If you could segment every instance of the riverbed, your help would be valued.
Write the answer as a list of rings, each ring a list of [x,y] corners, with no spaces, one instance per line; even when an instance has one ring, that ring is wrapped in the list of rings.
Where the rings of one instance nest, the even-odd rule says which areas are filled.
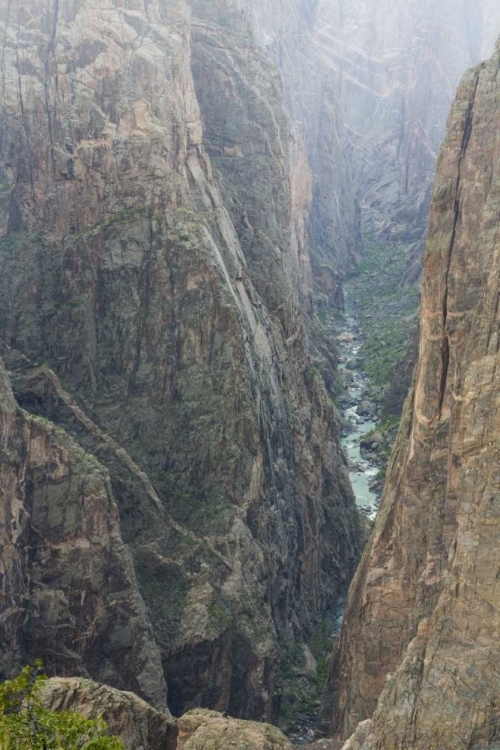
[[[365,437],[376,429],[378,424],[377,405],[369,399],[373,396],[372,382],[364,370],[360,352],[362,341],[362,334],[356,318],[348,312],[335,326],[339,364],[339,373],[345,386],[345,391],[339,399],[339,407],[343,420],[341,443],[348,461],[349,477],[358,507],[368,519],[374,520],[379,506],[379,495],[370,486],[379,472],[380,467],[375,461],[370,459],[370,453],[361,449],[361,443]],[[296,729],[288,734],[293,745],[307,747],[312,741],[316,725],[319,705],[315,709],[297,716]],[[329,636],[333,644],[340,634],[344,610],[344,602],[340,602],[328,618]]]
[[[378,423],[375,405],[370,402],[370,382],[367,374],[363,371],[359,353],[362,341],[359,326],[352,316],[346,315],[339,327],[338,343],[339,351],[339,370],[346,388],[346,393],[340,405],[344,421],[342,433],[342,446],[348,460],[349,475],[358,507],[372,520],[376,517],[380,498],[370,487],[380,468],[361,451],[361,442],[366,435],[374,431]],[[366,412],[362,409],[366,404]]]

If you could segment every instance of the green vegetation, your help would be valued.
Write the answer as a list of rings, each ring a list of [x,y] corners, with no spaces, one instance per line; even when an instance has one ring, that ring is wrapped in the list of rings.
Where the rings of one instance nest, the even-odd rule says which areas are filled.
[[[320,309],[311,320],[311,329],[313,346],[312,357],[312,365],[304,371],[307,385],[312,384],[313,378],[319,378],[326,388],[326,392],[332,403],[336,405],[338,397],[343,392],[343,385],[337,367],[338,350],[337,345],[337,329],[342,320],[342,315],[341,311]]]
[[[284,656],[277,676],[276,687],[279,698],[279,723],[282,729],[287,732],[294,731],[297,727],[298,715],[314,711],[318,697],[314,675],[299,675],[301,663],[303,659],[303,647],[299,644],[295,644]]]
[[[30,235],[27,231],[17,231],[13,232],[10,232],[0,238],[0,253],[4,254],[15,253],[17,258],[18,251],[28,248],[30,244],[35,245],[42,244],[43,240],[42,236],[38,234],[34,234]]]
[[[178,633],[186,605],[187,594],[189,590],[189,583],[183,570],[167,563],[155,566],[155,561],[146,556],[136,558],[135,566],[139,587],[147,607],[154,621],[160,624],[160,630],[166,649]]]
[[[316,671],[309,671],[305,668],[305,654],[307,650],[302,644],[296,644],[284,655],[277,678],[277,691],[280,697],[279,710],[279,722],[282,729],[287,732],[292,732],[297,730],[298,719],[300,715],[316,713],[326,681],[330,659],[333,648],[333,637],[328,621],[324,620],[314,632],[307,647],[314,658],[317,666]]]
[[[309,643],[309,647],[315,659],[317,664],[316,684],[319,694],[323,689],[326,681],[332,649],[332,638],[328,624],[325,619],[316,630],[313,635]]]
[[[166,230],[166,237],[172,242],[187,250],[193,250],[202,246],[204,242],[203,233],[203,221],[200,216],[196,217],[193,213],[192,218],[186,214],[180,220],[178,211],[176,217],[178,219],[175,225]]]
[[[216,600],[211,602],[208,608],[211,624],[215,634],[217,636],[224,632],[228,628],[232,625],[234,618],[233,612],[227,602],[223,601],[222,597],[216,595]]]
[[[123,745],[119,738],[110,736],[107,731],[107,727],[102,719],[89,720],[75,712],[54,712],[44,706],[40,697],[40,691],[47,678],[41,672],[41,664],[37,663],[34,667],[25,667],[16,679],[6,681],[0,685],[0,750],[123,750]]]
[[[124,209],[114,214],[110,214],[95,221],[85,227],[74,236],[77,238],[90,233],[96,230],[101,230],[116,224],[146,216],[148,212],[148,208],[143,206],[129,209]]]
[[[397,435],[400,420],[399,417],[385,417],[374,429],[367,433],[364,439],[368,439],[377,433],[381,435],[383,440],[375,451],[382,465],[375,478],[375,480],[382,486],[386,476],[387,466],[391,453],[393,445]]]
[[[407,264],[409,249],[404,245],[389,250],[372,239],[369,235],[365,235],[365,254],[356,271],[346,284],[347,307],[356,308],[356,316],[363,330],[364,340],[360,352],[364,360],[364,368],[376,386],[388,385],[394,365],[403,359],[406,353],[408,335],[417,315],[419,300],[419,289],[415,286],[405,287],[402,283],[404,269]]]

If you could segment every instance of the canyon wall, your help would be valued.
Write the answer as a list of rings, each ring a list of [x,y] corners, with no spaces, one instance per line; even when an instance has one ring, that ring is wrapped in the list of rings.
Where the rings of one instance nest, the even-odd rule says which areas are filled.
[[[6,371],[0,361],[0,466],[2,499],[0,532],[2,548],[0,561],[1,577],[0,669],[3,675],[11,674],[38,655],[43,656],[47,670],[61,674],[82,674],[134,690],[160,709],[165,706],[166,690],[159,651],[154,642],[143,602],[138,592],[131,553],[121,539],[118,512],[107,470],[67,434],[44,419],[24,413],[16,404]]]
[[[499,739],[500,678],[498,661],[499,613],[498,589],[500,514],[499,434],[500,394],[499,233],[500,175],[500,43],[491,60],[471,70],[463,77],[448,123],[448,132],[438,163],[424,265],[419,355],[413,386],[404,409],[399,435],[390,462],[384,496],[375,529],[351,587],[339,648],[332,667],[323,714],[323,728],[347,738],[362,721],[374,715],[372,724],[363,724],[349,746],[365,750],[407,748],[422,750],[497,747]]]
[[[362,252],[361,228],[385,242],[414,245],[404,280],[412,284],[419,280],[423,246],[436,160],[445,131],[446,118],[463,71],[491,54],[500,28],[500,6],[492,0],[446,0],[438,6],[430,0],[364,0],[348,3],[343,0],[286,0],[279,3],[241,0],[225,0],[213,4],[198,0],[193,5],[200,18],[231,17],[233,26],[243,30],[249,22],[253,38],[281,71],[287,105],[293,121],[300,123],[313,175],[314,198],[310,220],[313,267],[317,296],[341,306],[340,278],[353,269]]]
[[[466,69],[491,53],[500,28],[500,9],[496,3],[486,1],[450,0],[437,5],[431,0],[363,0],[349,4],[341,0],[319,0],[316,7],[313,37],[316,49],[335,84],[336,99],[342,125],[342,140],[350,160],[354,190],[360,204],[363,228],[393,242],[421,242],[426,229],[429,204],[436,159],[444,134],[447,115],[461,76]]]
[[[175,714],[199,704],[258,719],[274,712],[275,675],[283,648],[306,639],[345,588],[361,547],[359,521],[340,446],[338,416],[308,353],[307,311],[312,303],[307,228],[313,187],[304,152],[285,113],[279,77],[246,33],[225,16],[225,33],[192,17],[184,0],[114,0],[103,5],[95,0],[5,0],[0,6],[3,31],[0,131],[0,346],[20,406],[63,428],[110,476],[107,497],[117,539],[133,561],[124,608],[134,610],[135,631],[110,639],[109,669],[101,673],[88,652],[77,658],[59,651],[58,639],[30,640],[29,655],[42,657],[50,671],[88,675],[151,697],[153,688],[136,685],[120,655],[121,643],[134,637],[145,650],[141,663],[155,674],[157,703],[165,703],[164,677]],[[76,604],[63,598],[72,567],[62,557],[44,583],[47,597],[60,593],[61,620],[74,621]],[[79,539],[83,522],[76,510],[65,520],[54,514],[55,534]],[[84,504],[86,498],[61,481],[57,494],[59,504]],[[24,587],[1,592],[15,612],[25,604]],[[18,645],[18,659],[2,666],[5,675],[28,653]],[[15,536],[15,554],[22,557],[26,538]],[[108,559],[100,575],[114,577],[114,562]],[[103,623],[110,615],[106,600],[99,605]],[[49,610],[40,610],[37,622],[42,631]],[[226,104],[222,114],[212,99]]]
[[[338,109],[336,81],[318,53],[314,40],[315,1],[286,0],[279,2],[232,0],[210,3],[203,0],[192,0],[197,38],[210,32],[212,39],[208,45],[213,55],[215,48],[224,58],[224,50],[240,45],[240,58],[234,72],[242,69],[242,62],[247,56],[249,45],[262,49],[262,59],[266,59],[280,72],[287,112],[291,121],[291,132],[297,156],[306,154],[312,178],[312,200],[307,224],[310,243],[310,262],[312,269],[316,302],[326,307],[343,308],[341,279],[358,261],[362,246],[358,205],[352,188],[350,167],[345,155],[341,122]],[[222,69],[231,70],[234,58],[211,60],[205,56],[195,69],[195,81],[200,77],[196,72],[205,71],[197,86],[202,115],[207,117],[206,135],[212,136],[208,150],[212,157],[228,156],[220,150],[232,144],[245,151],[245,130],[236,130],[237,118],[232,123],[230,133],[222,121],[227,115],[218,106],[224,99],[205,84],[215,63],[219,74],[211,80],[211,86],[215,85]],[[256,68],[246,70],[247,84],[255,81]],[[210,104],[213,113],[205,112],[205,103]],[[215,30],[218,37],[218,44],[212,43]],[[267,130],[262,130],[261,139],[265,141]],[[218,157],[216,167],[222,167],[222,160]],[[215,110],[219,119],[212,118]]]

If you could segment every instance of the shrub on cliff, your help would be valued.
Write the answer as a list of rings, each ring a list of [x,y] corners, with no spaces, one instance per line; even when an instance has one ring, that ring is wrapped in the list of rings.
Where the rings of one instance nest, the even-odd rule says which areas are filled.
[[[74,712],[63,712],[57,713],[44,707],[39,696],[40,687],[47,678],[41,672],[41,666],[38,662],[35,667],[25,667],[15,679],[6,681],[0,685],[0,750],[123,750],[123,744],[119,739],[108,735],[106,724],[100,719],[92,721]]]

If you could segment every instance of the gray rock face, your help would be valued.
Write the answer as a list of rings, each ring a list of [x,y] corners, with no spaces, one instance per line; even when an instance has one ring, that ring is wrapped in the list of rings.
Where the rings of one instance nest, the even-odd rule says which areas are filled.
[[[131,554],[121,539],[117,508],[107,470],[62,430],[43,419],[25,414],[15,402],[5,370],[0,360],[0,469],[2,493],[0,534],[1,546],[0,562],[1,574],[0,668],[3,675],[11,675],[38,655],[43,657],[47,669],[52,672],[88,676],[121,687],[127,686],[160,708],[165,706],[166,692],[159,650],[154,641],[143,602],[138,592]]]
[[[469,67],[491,53],[500,28],[500,10],[498,3],[451,0],[436,5],[432,0],[362,0],[348,4],[342,0],[318,0],[314,24],[314,43],[334,82],[336,99],[343,125],[341,139],[349,153],[355,194],[359,199],[364,228],[397,241],[419,241],[415,252],[419,254],[426,226],[435,163],[444,134],[448,111],[461,75]]]
[[[145,623],[142,636],[152,650],[159,649],[172,707],[177,712],[200,704],[259,719],[272,713],[276,670],[282,645],[305,638],[346,585],[360,550],[359,522],[340,447],[337,414],[310,362],[302,304],[311,296],[305,231],[311,192],[310,176],[279,102],[279,83],[259,50],[232,43],[226,80],[217,31],[193,29],[196,55],[213,60],[215,94],[229,87],[225,138],[237,127],[246,134],[242,160],[236,151],[220,154],[208,129],[206,142],[215,158],[221,191],[204,147],[201,117],[192,77],[191,23],[186,2],[126,1],[41,4],[27,0],[11,18],[4,39],[0,155],[2,237],[0,241],[0,339],[20,404],[62,425],[109,470],[123,539],[132,553],[137,583],[154,635]],[[275,211],[264,217],[267,195],[276,198]],[[248,225],[237,213],[243,198],[249,210]],[[121,687],[136,687],[123,673],[113,681]],[[223,158],[242,166],[239,172],[223,169]],[[269,154],[263,150],[262,127],[269,131]],[[251,84],[246,77],[251,70],[264,74]],[[207,124],[214,113],[202,97]],[[42,643],[30,652],[46,658]]]
[[[341,282],[343,275],[357,262],[362,244],[357,203],[351,187],[350,167],[346,158],[334,76],[314,43],[315,2],[295,0],[271,2],[240,0],[224,0],[216,4],[195,0],[192,5],[198,23],[197,34],[205,35],[209,27],[218,28],[219,41],[237,34],[243,55],[250,44],[256,43],[281,73],[286,104],[292,124],[292,134],[300,155],[305,148],[312,178],[312,202],[308,224],[311,247],[310,257],[317,300],[340,309],[343,305]],[[207,119],[206,137],[210,140],[210,153],[214,156],[221,145],[219,129],[214,129],[213,111],[221,100],[219,92],[215,100],[207,95],[225,68],[220,58],[218,73],[207,88],[201,78],[197,90],[203,114]],[[231,148],[231,134],[220,120],[227,114],[223,106],[217,123],[227,148]],[[212,114],[204,111],[206,100],[211,106]],[[209,44],[210,51],[213,55],[217,46]],[[238,141],[233,122],[233,140]],[[209,61],[205,54],[202,62],[205,66]],[[202,69],[200,61],[194,71]],[[271,132],[278,123],[271,125]],[[241,148],[242,131],[239,144]]]
[[[254,286],[272,316],[277,318],[287,337],[297,334],[296,325],[302,320],[301,311],[310,308],[311,281],[310,276],[308,235],[306,229],[312,198],[312,178],[305,158],[291,147],[292,139],[291,126],[284,107],[280,74],[264,55],[248,45],[248,39],[227,25],[208,24],[201,19],[193,25],[192,42],[192,68],[196,93],[203,119],[205,147],[246,259],[248,272]],[[296,162],[302,160],[302,170]]]
[[[362,739],[362,750],[394,750],[398,748],[454,750],[496,746],[499,736],[500,679],[498,669],[499,606],[497,580],[499,565],[500,494],[498,465],[500,320],[498,287],[500,252],[498,239],[500,103],[500,44],[492,59],[464,75],[448,124],[448,132],[438,164],[424,267],[419,355],[413,388],[406,403],[400,430],[389,467],[386,487],[375,529],[351,588],[337,657],[333,665],[325,715],[332,731],[348,736],[359,722],[375,714]]]
[[[172,717],[155,710],[147,703],[132,693],[118,690],[85,679],[75,678],[52,678],[43,685],[40,696],[44,705],[54,712],[69,711],[78,713],[89,719],[96,719],[100,717],[106,722],[110,734],[118,736],[127,750],[175,750],[178,746],[178,728]]]

